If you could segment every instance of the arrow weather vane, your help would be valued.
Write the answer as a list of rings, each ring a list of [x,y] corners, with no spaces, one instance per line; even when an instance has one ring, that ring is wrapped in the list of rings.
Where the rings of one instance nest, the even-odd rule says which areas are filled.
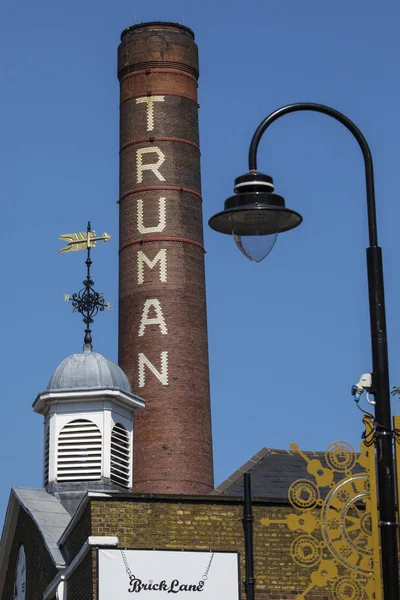
[[[85,349],[90,348],[91,350],[92,339],[90,326],[98,312],[102,312],[106,308],[111,310],[111,304],[105,301],[104,295],[99,293],[94,290],[94,282],[91,278],[90,270],[92,263],[90,255],[91,249],[95,247],[97,241],[103,241],[105,244],[112,236],[106,233],[101,236],[96,236],[96,232],[91,230],[90,222],[88,222],[87,231],[69,234],[62,234],[58,238],[69,243],[58,251],[62,253],[87,249],[87,258],[85,262],[87,269],[87,273],[86,278],[83,282],[84,287],[78,293],[68,294],[64,294],[65,301],[71,301],[73,310],[79,312],[83,317],[83,321],[86,325],[84,341]]]

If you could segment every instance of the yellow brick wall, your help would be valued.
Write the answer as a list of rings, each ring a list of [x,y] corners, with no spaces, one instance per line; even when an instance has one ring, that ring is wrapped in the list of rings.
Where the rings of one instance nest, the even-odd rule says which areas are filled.
[[[93,500],[91,504],[91,535],[113,535],[118,537],[120,547],[134,548],[227,550],[240,552],[240,575],[242,582],[245,577],[245,556],[243,522],[243,506],[241,502],[203,500],[199,501],[181,499],[172,501],[164,499],[138,499],[103,501]],[[284,520],[287,514],[292,513],[293,509],[288,506],[278,506],[256,503],[253,507],[254,525],[254,560],[256,584],[256,596],[258,600],[270,600],[291,599],[307,587],[312,570],[297,566],[289,554],[292,541],[300,534],[289,530],[285,524],[274,523],[267,527],[260,524],[261,519],[267,517],[273,520]],[[327,598],[329,593],[317,589],[313,595],[317,598]],[[242,597],[244,598],[244,589],[242,585]]]

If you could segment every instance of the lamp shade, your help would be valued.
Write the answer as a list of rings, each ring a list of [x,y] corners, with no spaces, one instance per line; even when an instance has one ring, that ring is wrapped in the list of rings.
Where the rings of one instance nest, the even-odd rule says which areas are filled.
[[[302,221],[301,214],[285,207],[285,202],[283,197],[273,193],[274,188],[272,178],[256,171],[255,170],[235,179],[235,195],[230,197],[225,201],[224,210],[216,214],[209,220],[209,224],[212,229],[221,233],[239,236],[256,236],[277,234],[297,227]]]

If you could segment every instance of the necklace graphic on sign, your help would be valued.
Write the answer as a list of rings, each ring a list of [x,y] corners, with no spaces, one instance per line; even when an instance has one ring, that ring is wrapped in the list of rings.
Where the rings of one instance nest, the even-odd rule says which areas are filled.
[[[195,583],[188,583],[182,582],[178,579],[164,580],[156,581],[149,579],[147,583],[133,574],[130,568],[125,552],[121,550],[121,556],[124,563],[125,569],[129,579],[129,583],[128,592],[133,593],[139,593],[143,591],[164,592],[170,593],[189,592],[202,592],[204,588],[214,557],[214,552],[211,553],[211,556],[206,569],[199,581]]]

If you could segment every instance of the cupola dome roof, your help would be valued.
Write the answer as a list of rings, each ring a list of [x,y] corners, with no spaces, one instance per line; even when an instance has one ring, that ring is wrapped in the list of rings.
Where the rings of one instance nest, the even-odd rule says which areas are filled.
[[[120,367],[111,360],[98,353],[90,351],[83,352],[70,355],[57,367],[47,386],[46,391],[82,389],[116,388],[124,392],[131,394],[131,387],[128,379]]]

